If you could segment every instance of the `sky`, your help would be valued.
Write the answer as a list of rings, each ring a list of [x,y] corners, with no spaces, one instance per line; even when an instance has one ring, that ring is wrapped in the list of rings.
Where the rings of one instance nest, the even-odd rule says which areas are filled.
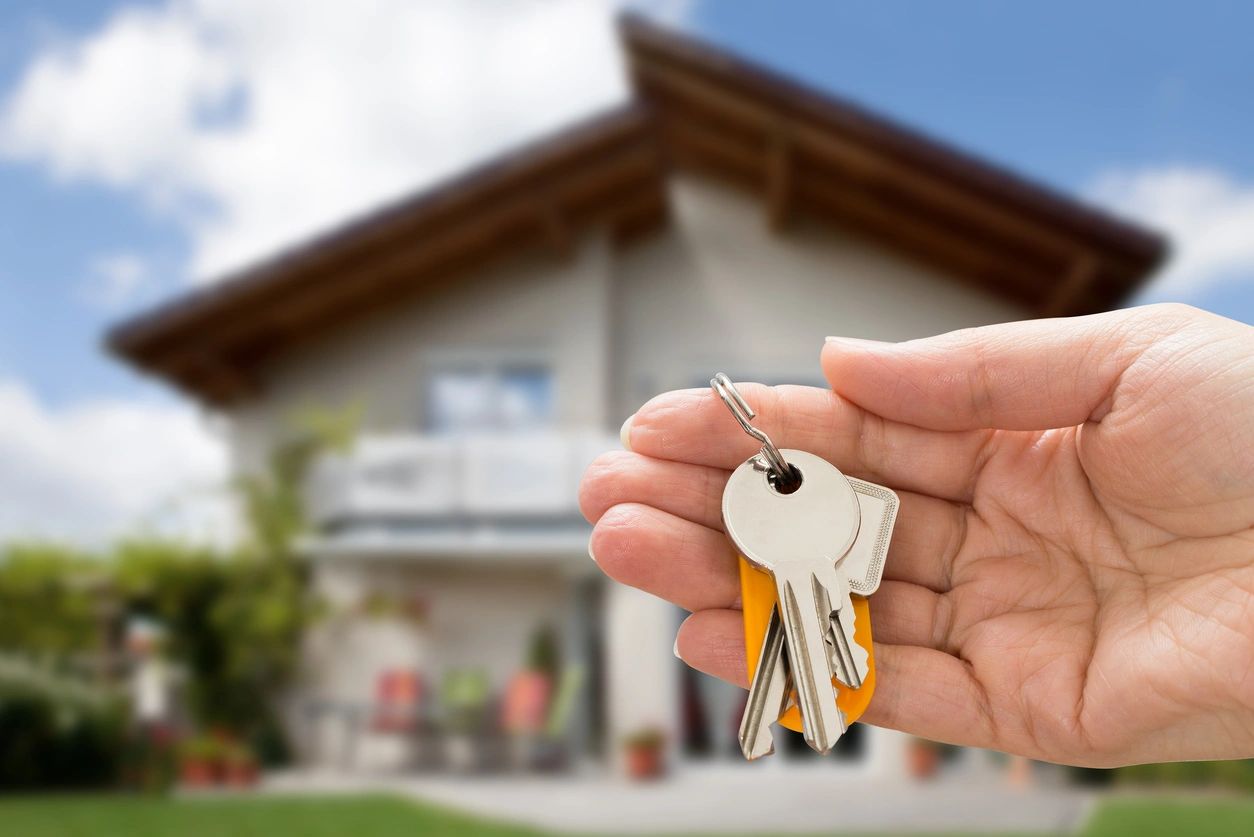
[[[611,22],[624,3],[613,0],[265,0],[163,0],[120,2],[6,0],[0,7],[0,539],[33,534],[94,542],[137,527],[217,526],[188,500],[222,483],[227,469],[217,427],[172,391],[133,374],[100,350],[108,325],[471,164],[623,100],[626,95]],[[1254,30],[1254,6],[1237,3],[998,3],[804,2],[789,0],[638,0],[640,11],[1062,190],[1163,231],[1173,239],[1174,259],[1137,301],[1180,300],[1254,323],[1254,61],[1244,34]]]

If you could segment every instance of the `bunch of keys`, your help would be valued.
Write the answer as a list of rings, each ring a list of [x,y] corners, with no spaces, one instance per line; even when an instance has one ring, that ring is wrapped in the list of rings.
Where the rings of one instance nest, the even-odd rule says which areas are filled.
[[[878,588],[898,507],[897,494],[882,486],[848,477],[821,457],[799,450],[778,450],[764,432],[750,424],[755,414],[727,376],[719,372],[710,384],[744,430],[762,444],[762,451],[745,461],[732,474],[723,493],[722,512],[726,532],[740,553],[740,573],[750,690],[739,732],[739,744],[749,761],[773,753],[772,725],[776,722],[801,733],[811,748],[826,754],[869,704],[875,686],[869,608],[866,598]]]

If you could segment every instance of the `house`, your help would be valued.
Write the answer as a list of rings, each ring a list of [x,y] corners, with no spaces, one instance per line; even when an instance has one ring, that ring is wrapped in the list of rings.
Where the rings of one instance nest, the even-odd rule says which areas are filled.
[[[307,545],[316,582],[341,615],[310,639],[311,678],[300,699],[306,759],[351,765],[386,758],[385,729],[362,718],[389,695],[503,693],[548,625],[567,671],[580,672],[551,731],[572,761],[608,762],[623,735],[660,726],[678,766],[735,764],[734,730],[744,693],[686,670],[670,653],[680,615],[672,606],[602,580],[586,553],[588,529],[575,507],[578,475],[595,454],[616,444],[619,423],[655,392],[703,384],[720,369],[741,380],[822,384],[816,357],[827,333],[897,340],[999,321],[1100,311],[1119,304],[1163,260],[1163,240],[843,101],[631,16],[621,22],[621,39],[634,91],[633,101],[117,326],[107,344],[124,361],[165,380],[226,420],[236,469],[255,469],[287,430],[287,417],[306,407],[361,409],[361,435],[351,453],[325,460],[310,489],[317,532]],[[901,771],[903,739],[890,731],[862,730],[832,764],[871,774]],[[809,757],[791,744],[774,761],[784,769]],[[411,618],[373,618],[388,601]]]

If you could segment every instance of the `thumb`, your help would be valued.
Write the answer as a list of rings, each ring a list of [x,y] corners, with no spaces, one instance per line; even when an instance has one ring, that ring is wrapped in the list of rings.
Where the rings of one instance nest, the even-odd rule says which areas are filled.
[[[1183,306],[1151,306],[1082,317],[1017,322],[963,330],[896,344],[845,338],[829,338],[822,352],[822,365],[829,383],[839,395],[884,418],[939,430],[1001,429],[1034,430],[1072,426],[1101,418],[1109,409],[1111,397],[1122,374],[1150,343],[1180,325],[1189,310]]]

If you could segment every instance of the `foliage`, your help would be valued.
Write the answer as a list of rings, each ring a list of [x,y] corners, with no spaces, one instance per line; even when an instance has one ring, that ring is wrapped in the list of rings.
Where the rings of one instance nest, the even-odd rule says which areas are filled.
[[[20,686],[0,685],[0,788],[11,790],[26,788],[57,789],[92,787],[110,783],[117,773],[124,748],[124,723],[120,707],[112,705],[91,706],[78,702],[60,701],[48,693]]]
[[[207,733],[203,733],[183,740],[178,747],[178,754],[181,761],[210,762],[215,763],[222,759],[228,747],[227,743],[217,736]]]
[[[556,631],[552,625],[546,624],[537,628],[531,635],[527,652],[527,666],[528,670],[545,674],[552,678],[556,678],[561,666],[559,642]]]
[[[0,649],[21,649],[29,656],[44,658],[62,658],[77,652],[91,649],[99,642],[100,620],[95,593],[100,586],[108,584],[108,568],[99,566],[89,557],[64,547],[33,544],[18,544],[8,547],[0,561]]]
[[[659,750],[665,745],[666,735],[662,729],[653,727],[645,727],[623,737],[622,742],[624,748],[634,750]]]
[[[1247,791],[1254,791],[1254,759],[1221,761],[1203,761],[1137,765],[1120,768],[1114,771],[1116,781],[1120,784],[1165,787],[1226,787]]]
[[[302,486],[316,456],[328,448],[346,446],[356,419],[351,410],[336,414],[311,414],[298,419],[286,440],[275,447],[266,469],[235,483],[249,537],[233,550],[212,549],[170,540],[129,539],[98,555],[47,545],[14,545],[0,551],[0,654],[62,662],[116,655],[126,618],[140,615],[156,620],[163,628],[165,653],[187,673],[186,695],[193,721],[199,729],[224,728],[243,738],[268,764],[282,759],[285,754],[274,705],[296,673],[303,630],[320,613],[296,547],[305,527]],[[40,713],[26,702],[21,711]],[[9,751],[0,743],[0,759]]]

